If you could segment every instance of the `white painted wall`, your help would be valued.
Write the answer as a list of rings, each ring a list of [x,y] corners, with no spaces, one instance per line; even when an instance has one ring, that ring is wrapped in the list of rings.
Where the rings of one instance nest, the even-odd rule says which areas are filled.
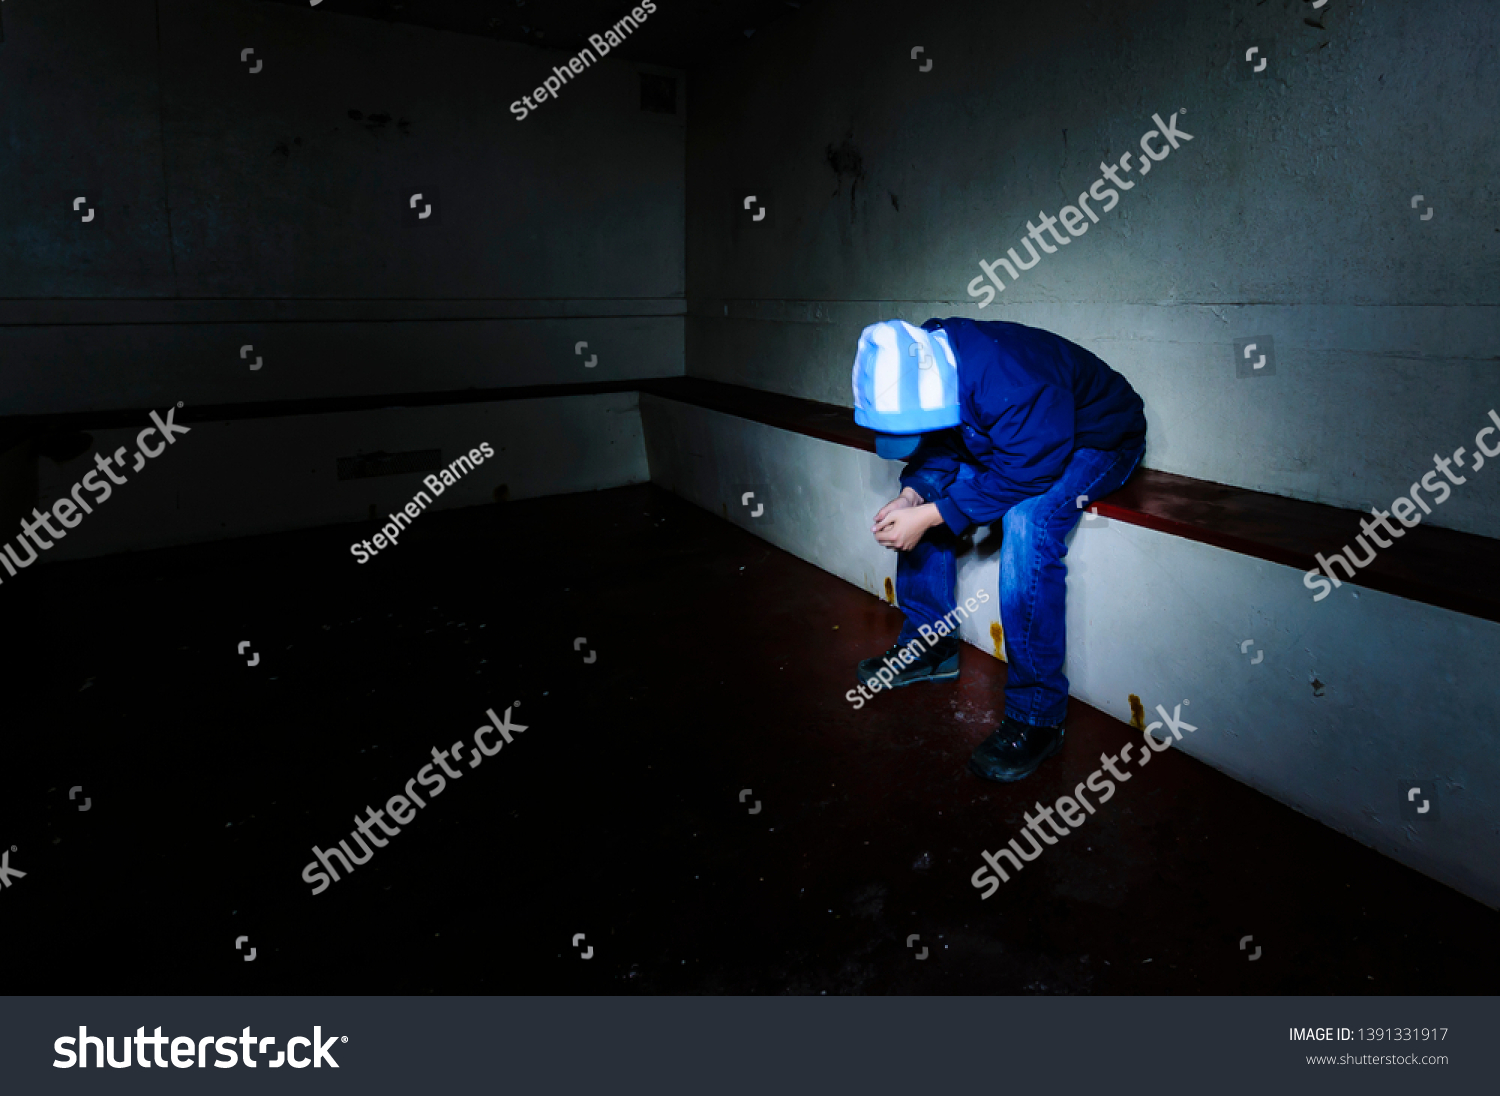
[[[497,453],[433,501],[437,509],[492,503],[496,488],[505,484],[510,501],[647,482],[649,476],[635,393],[609,394],[199,424],[137,473],[125,472],[127,482],[41,558],[48,562],[346,522],[366,523],[372,503],[382,517],[407,503],[422,485],[421,472],[338,481],[335,460],[360,453],[442,449],[445,463],[487,440]],[[47,508],[94,466],[93,451],[111,452],[123,444],[134,454],[137,429],[97,431],[91,450],[64,464],[39,457],[39,507]],[[350,536],[352,542],[374,531],[362,523]]]
[[[1347,584],[1318,603],[1290,568],[1110,519],[1101,528],[1080,526],[1069,546],[1068,672],[1072,694],[1128,723],[1128,694],[1140,695],[1152,721],[1157,703],[1170,712],[1186,698],[1183,716],[1199,730],[1184,736],[1180,748],[1217,769],[1400,861],[1494,907],[1500,907],[1500,679],[1500,624]],[[1439,818],[1403,822],[1397,782],[1410,778],[1436,783]]]
[[[1140,696],[1149,714],[1160,703],[1170,712],[1184,699],[1183,718],[1198,728],[1179,744],[1187,753],[1384,853],[1496,908],[1500,905],[1500,689],[1492,669],[1500,662],[1500,625],[1348,585],[1316,604],[1295,570],[1114,520],[1079,525],[1069,544],[1068,673],[1072,695],[1129,723],[1129,694]],[[895,572],[895,554],[879,547],[867,531],[874,512],[898,492],[899,461],[653,396],[641,396],[652,481],[880,597]],[[959,564],[958,600],[998,587],[998,532],[982,527]],[[1437,781],[1440,819],[1412,824],[1401,821],[1398,780]],[[964,640],[990,653],[989,623],[1000,618],[996,597],[960,628]],[[748,516],[761,499],[767,507],[759,519]],[[752,506],[741,505],[742,494],[756,491]],[[1313,675],[1323,684],[1323,696],[1314,696]],[[1242,640],[1256,641],[1242,656]]]

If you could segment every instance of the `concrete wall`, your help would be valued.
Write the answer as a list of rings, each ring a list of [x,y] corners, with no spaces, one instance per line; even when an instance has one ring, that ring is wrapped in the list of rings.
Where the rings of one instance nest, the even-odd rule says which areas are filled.
[[[7,156],[0,159],[0,251],[0,358],[17,370],[0,414],[142,405],[166,396],[194,403],[678,374],[683,290],[683,118],[641,112],[635,67],[606,60],[566,87],[559,99],[519,124],[504,106],[565,57],[549,51],[319,11],[234,0],[9,0],[0,89]]]
[[[1350,0],[1313,11],[1301,0],[1245,5],[1176,0],[1036,5],[969,0],[913,11],[889,0],[828,0],[754,39],[750,50],[696,82],[688,155],[689,373],[849,405],[849,369],[859,328],[880,318],[960,315],[1045,326],[1090,348],[1125,374],[1144,398],[1150,427],[1147,467],[1348,507],[1387,506],[1442,454],[1467,445],[1500,398],[1500,235],[1492,218],[1500,160],[1489,89],[1500,79],[1500,8],[1487,0],[1442,0],[1418,6]],[[1085,233],[1041,260],[983,309],[968,289],[980,266],[1022,246],[1027,220],[1056,214],[1099,178],[1101,160],[1119,161],[1161,117],[1180,112],[1176,125],[1194,136],[1141,176]],[[1440,525],[1500,537],[1500,477],[1478,477],[1429,519]],[[1236,340],[1270,344],[1272,372],[1238,377]],[[1269,63],[1259,76],[1241,58],[1252,44]]]
[[[1500,690],[1492,669],[1500,660],[1500,625],[1349,584],[1315,604],[1295,570],[1114,520],[1097,527],[1080,526],[1069,545],[1068,670],[1072,695],[1129,722],[1129,694],[1141,696],[1151,721],[1186,700],[1181,717],[1199,729],[1185,734],[1180,747],[1219,770],[1426,874],[1500,909]],[[1402,820],[1402,786],[1420,782],[1423,799],[1437,805],[1426,817]]]
[[[683,373],[685,89],[680,86],[676,116],[641,111],[638,66],[610,59],[593,66],[521,123],[506,106],[571,55],[309,8],[228,0],[7,0],[0,58],[0,256],[0,416],[490,388],[678,375]],[[412,410],[406,428],[379,413],[340,417],[337,440],[306,429],[313,419],[239,423],[195,434],[180,514],[110,531],[137,508],[126,502],[69,543],[132,547],[344,519],[350,505],[330,486],[288,499],[282,466],[327,471],[331,456],[410,446],[468,447],[443,424],[486,413],[535,446],[536,469],[511,469],[512,496],[632,482],[639,469],[590,443],[558,450],[547,434],[564,421],[619,439],[618,407],[589,403],[565,414],[543,401],[501,407]],[[0,460],[0,501],[35,490],[29,449]],[[43,497],[58,472],[40,458]]]
[[[1500,625],[1347,585],[1317,604],[1295,570],[1117,521],[1096,519],[1079,524],[1069,543],[1067,674],[1072,695],[1129,723],[1131,694],[1141,697],[1150,722],[1159,704],[1197,728],[1177,743],[1184,751],[1316,819],[1495,908],[1500,906],[1500,693],[1491,668],[1500,660]],[[896,492],[896,465],[868,453],[668,400],[643,396],[642,409],[652,481],[880,597],[896,558],[868,533],[871,515]],[[998,530],[981,527],[959,560],[957,600],[998,590]],[[999,599],[993,598],[959,632],[973,646],[994,654],[990,625],[999,622]],[[1430,817],[1403,822],[1401,783],[1418,781],[1437,807]],[[766,507],[757,519],[740,498],[751,489]]]
[[[445,465],[487,441],[496,453],[432,501],[437,510],[647,482],[649,476],[635,393],[620,393],[196,424],[136,474],[127,462],[124,484],[41,557],[48,563],[126,551],[345,522],[363,523],[350,532],[350,542],[372,535],[371,508],[381,518],[405,505],[423,485],[421,472],[339,480],[336,459],[376,451],[396,453],[438,449]],[[93,451],[108,454],[125,445],[129,463],[139,428],[95,431],[91,450],[63,463],[39,457],[39,507],[48,508],[94,467]]]
[[[500,319],[421,320],[359,319],[360,309],[334,303],[298,301],[276,311],[321,317],[315,320],[211,322],[173,321],[96,324],[75,322],[54,325],[0,327],[8,385],[0,394],[0,414],[166,406],[182,399],[189,404],[253,403],[262,401],[578,383],[681,374],[684,324],[680,316],[542,314],[545,310],[527,306],[524,316]],[[402,315],[436,310],[426,301],[400,305]],[[209,310],[179,309],[173,302],[155,314]],[[588,345],[575,355],[579,341]]]

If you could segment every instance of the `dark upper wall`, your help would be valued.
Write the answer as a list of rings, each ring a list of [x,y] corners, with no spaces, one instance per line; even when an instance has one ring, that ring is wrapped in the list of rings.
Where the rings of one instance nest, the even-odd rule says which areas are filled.
[[[178,400],[211,403],[609,379],[681,373],[684,86],[679,79],[677,116],[641,111],[638,66],[609,59],[589,69],[528,119],[517,123],[507,106],[570,56],[533,47],[246,0],[5,0],[6,40],[0,47],[0,188],[8,197],[0,207],[0,415],[140,406]],[[253,373],[238,354],[245,343],[265,362]],[[420,221],[416,213],[435,198],[436,215]]]
[[[589,36],[615,24],[626,11],[647,10],[641,0],[544,0],[532,3],[486,0],[321,0],[318,9],[562,50],[570,56],[589,43]],[[654,13],[612,53],[628,60],[688,70],[719,63],[722,57],[782,20],[791,19],[818,0],[657,0]],[[309,0],[257,0],[307,8]]]

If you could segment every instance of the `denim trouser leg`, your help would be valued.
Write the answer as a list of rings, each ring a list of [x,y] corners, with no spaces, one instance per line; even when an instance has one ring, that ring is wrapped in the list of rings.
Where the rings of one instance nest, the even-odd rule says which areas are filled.
[[[920,638],[919,627],[924,624],[930,627],[955,609],[956,555],[960,541],[944,524],[928,531],[911,551],[898,553],[896,587],[897,603],[906,618],[897,643],[904,645]],[[965,463],[960,465],[958,475],[959,480],[970,478],[980,470],[976,466]]]
[[[1000,566],[1001,616],[1008,659],[1005,716],[1032,725],[1054,725],[1063,722],[1067,708],[1068,682],[1063,672],[1066,649],[1066,545],[1064,539],[1077,523],[1088,505],[1078,506],[1079,495],[1095,501],[1123,486],[1143,455],[1143,447],[1110,451],[1076,449],[1059,480],[1043,494],[1013,506],[1004,516]]]

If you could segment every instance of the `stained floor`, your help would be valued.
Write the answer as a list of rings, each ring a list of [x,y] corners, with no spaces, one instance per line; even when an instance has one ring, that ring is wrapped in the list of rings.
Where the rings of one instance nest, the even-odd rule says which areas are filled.
[[[8,993],[1297,993],[1490,993],[1500,969],[1497,914],[1174,751],[1159,755],[1083,825],[983,902],[969,881],[981,855],[1020,832],[1023,811],[1067,792],[1137,733],[1075,701],[1067,750],[1028,781],[1001,788],[970,777],[963,762],[1000,716],[1004,666],[966,646],[960,683],[908,688],[855,711],[844,698],[855,662],[892,642],[901,618],[883,602],[656,488],[647,486],[425,515],[395,548],[356,566],[346,547],[375,529],[346,526],[45,567],[4,583],[7,704],[0,786],[0,846],[24,875],[0,893]],[[315,897],[300,875],[312,848],[347,839],[355,814],[397,795],[432,757],[514,703],[515,742],[450,783],[366,864]]]

